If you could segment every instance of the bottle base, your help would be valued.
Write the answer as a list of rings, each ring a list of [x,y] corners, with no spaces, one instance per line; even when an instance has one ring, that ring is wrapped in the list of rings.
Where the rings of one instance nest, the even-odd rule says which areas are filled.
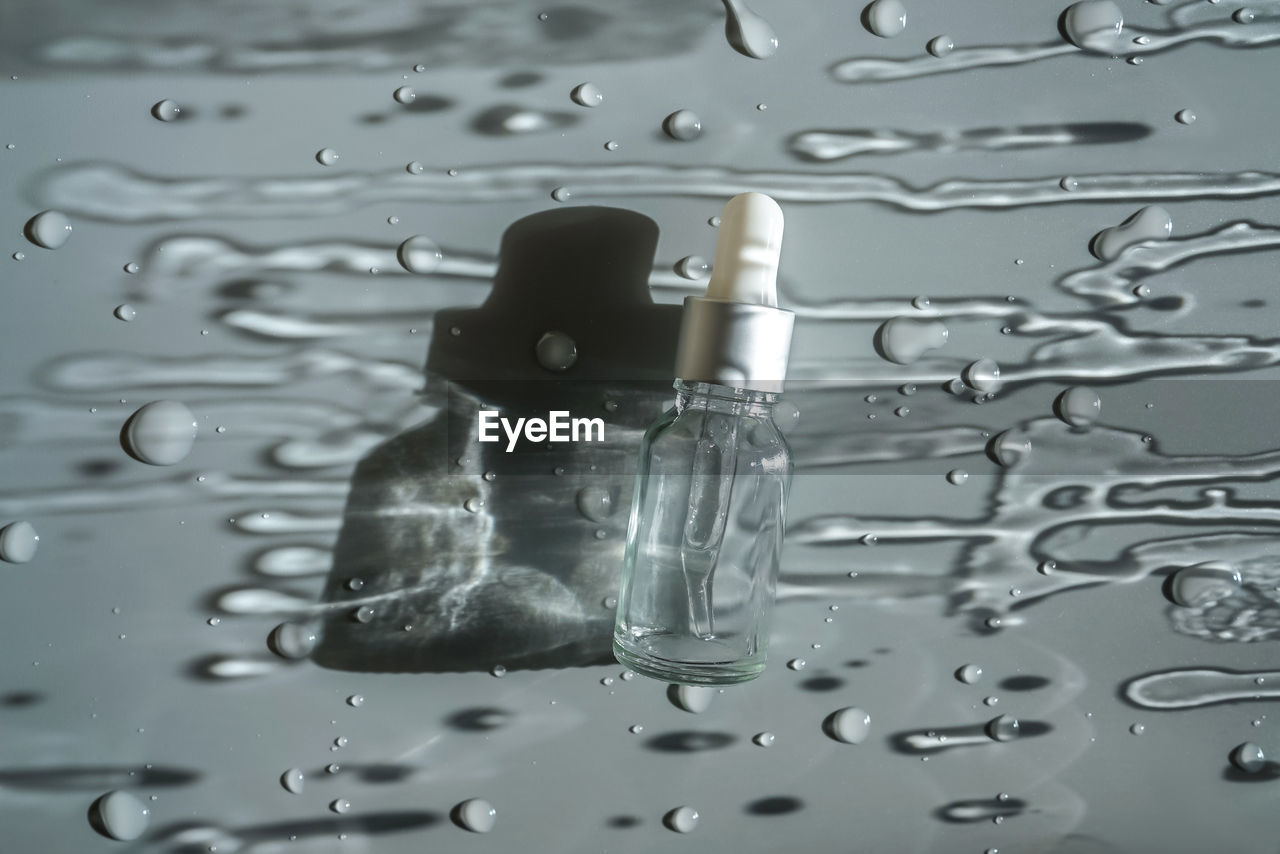
[[[743,683],[757,678],[765,668],[765,661],[721,664],[666,660],[628,650],[615,639],[613,645],[614,654],[617,661],[636,673],[662,682],[698,686],[719,686]]]

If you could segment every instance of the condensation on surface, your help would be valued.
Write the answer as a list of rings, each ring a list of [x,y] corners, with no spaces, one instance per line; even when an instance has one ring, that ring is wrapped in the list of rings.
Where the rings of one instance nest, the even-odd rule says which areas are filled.
[[[1272,4],[1164,3],[903,3],[910,25],[892,35],[862,7],[822,2],[800,14],[783,2],[397,3],[23,3],[0,10],[0,201],[7,223],[0,321],[0,569],[4,576],[0,804],[4,851],[542,851],[849,851],[1273,852],[1280,822],[1272,805],[1280,627],[1280,394],[1274,287],[1280,199],[1266,91],[1280,61],[1280,17]],[[768,668],[760,680],[724,689],[668,689],[614,663],[609,646],[638,442],[668,401],[680,300],[704,290],[723,202],[742,190],[773,194],[787,215],[779,302],[798,316],[789,393],[778,414],[797,461]],[[478,410],[563,408],[605,421],[609,442],[509,454],[473,440]]]

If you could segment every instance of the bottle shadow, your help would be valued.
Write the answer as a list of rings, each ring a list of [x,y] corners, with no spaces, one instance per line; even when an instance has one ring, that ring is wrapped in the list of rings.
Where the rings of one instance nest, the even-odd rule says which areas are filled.
[[[513,223],[503,236],[498,269],[488,299],[480,306],[438,312],[426,364],[425,402],[436,407],[435,417],[377,446],[356,465],[322,601],[321,639],[312,657],[322,667],[353,671],[434,672],[578,666],[610,661],[613,608],[639,443],[647,424],[669,403],[680,307],[654,304],[647,285],[659,236],[656,222],[633,211],[601,207],[574,207],[537,213]],[[599,419],[599,428],[587,425],[575,441],[532,441],[528,433],[513,444],[495,423],[496,442],[478,442],[482,409],[515,425],[517,417],[550,419],[557,410],[574,419]]]

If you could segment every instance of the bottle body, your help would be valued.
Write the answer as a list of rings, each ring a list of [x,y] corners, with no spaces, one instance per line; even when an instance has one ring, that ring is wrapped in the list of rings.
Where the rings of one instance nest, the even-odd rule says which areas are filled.
[[[669,682],[705,685],[730,684],[755,678],[764,670],[792,468],[790,447],[772,419],[777,394],[676,380],[677,404],[653,422],[642,442],[619,595],[613,644],[617,660],[638,673]]]

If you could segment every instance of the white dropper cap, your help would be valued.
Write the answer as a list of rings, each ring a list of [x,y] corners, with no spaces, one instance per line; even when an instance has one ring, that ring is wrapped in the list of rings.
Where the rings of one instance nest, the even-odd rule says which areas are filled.
[[[732,197],[722,213],[713,272],[705,298],[777,307],[776,281],[783,233],[784,219],[780,206],[770,197],[761,193],[749,192]]]
[[[793,313],[777,307],[777,275],[783,231],[783,214],[777,203],[767,195],[751,192],[737,195],[728,202],[722,214],[714,269],[705,297],[686,297],[676,361],[676,374],[682,380],[779,393],[786,373],[794,318]]]

